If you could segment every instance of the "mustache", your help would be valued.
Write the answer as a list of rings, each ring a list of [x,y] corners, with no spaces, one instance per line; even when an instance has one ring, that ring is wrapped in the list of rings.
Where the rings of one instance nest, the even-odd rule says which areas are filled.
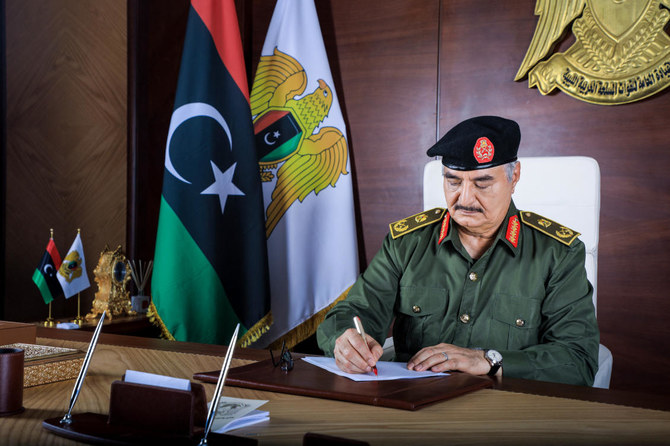
[[[455,211],[462,210],[472,212],[476,212],[483,213],[483,209],[476,207],[471,207],[459,205],[455,205],[454,210]]]

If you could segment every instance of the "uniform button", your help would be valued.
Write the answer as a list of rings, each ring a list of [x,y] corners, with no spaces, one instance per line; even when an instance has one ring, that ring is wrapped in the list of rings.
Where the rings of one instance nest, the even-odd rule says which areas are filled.
[[[466,313],[460,316],[460,321],[465,324],[467,324],[470,320],[470,315]]]
[[[420,306],[416,305],[415,304],[412,308],[412,311],[415,313],[420,313],[421,311],[421,310]]]
[[[519,319],[516,320],[516,326],[521,327],[523,327],[525,324],[525,320],[519,318]]]
[[[470,272],[469,277],[470,280],[474,282],[475,281],[478,279],[478,276],[476,272]]]

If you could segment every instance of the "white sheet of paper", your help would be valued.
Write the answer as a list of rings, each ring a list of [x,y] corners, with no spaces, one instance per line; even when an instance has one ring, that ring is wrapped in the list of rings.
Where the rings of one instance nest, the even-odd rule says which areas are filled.
[[[126,382],[163,387],[168,388],[189,391],[191,390],[191,385],[190,380],[155,374],[132,370],[126,370],[124,382]]]
[[[212,431],[216,433],[224,433],[229,431],[267,420],[269,420],[269,412],[256,409],[264,404],[268,401],[266,400],[242,399],[222,396],[219,401],[219,405],[212,425]]]
[[[429,371],[418,372],[407,369],[407,363],[398,362],[382,361],[377,362],[378,376],[375,376],[373,372],[362,374],[358,374],[346,373],[337,367],[334,358],[324,357],[306,357],[301,358],[311,364],[315,365],[333,373],[350,379],[354,381],[374,381],[421,378],[439,376],[447,376],[449,373],[441,373]]]

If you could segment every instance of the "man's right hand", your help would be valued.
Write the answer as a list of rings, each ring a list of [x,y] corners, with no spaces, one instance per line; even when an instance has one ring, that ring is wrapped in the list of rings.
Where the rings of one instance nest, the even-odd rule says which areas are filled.
[[[345,331],[336,341],[334,351],[335,362],[340,369],[348,373],[363,373],[372,372],[372,368],[383,354],[383,350],[380,344],[373,338],[366,334],[366,342],[364,342],[362,337],[353,327]]]

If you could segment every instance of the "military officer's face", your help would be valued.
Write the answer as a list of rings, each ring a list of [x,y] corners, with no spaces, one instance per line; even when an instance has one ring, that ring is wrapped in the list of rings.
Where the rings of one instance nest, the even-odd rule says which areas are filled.
[[[468,171],[459,171],[450,169],[446,167],[443,168],[444,180],[444,190],[448,209],[453,220],[464,229],[474,234],[483,235],[490,235],[496,232],[506,215],[514,188],[520,176],[520,164],[517,162],[510,182],[505,171],[506,166],[502,165],[487,169]]]

